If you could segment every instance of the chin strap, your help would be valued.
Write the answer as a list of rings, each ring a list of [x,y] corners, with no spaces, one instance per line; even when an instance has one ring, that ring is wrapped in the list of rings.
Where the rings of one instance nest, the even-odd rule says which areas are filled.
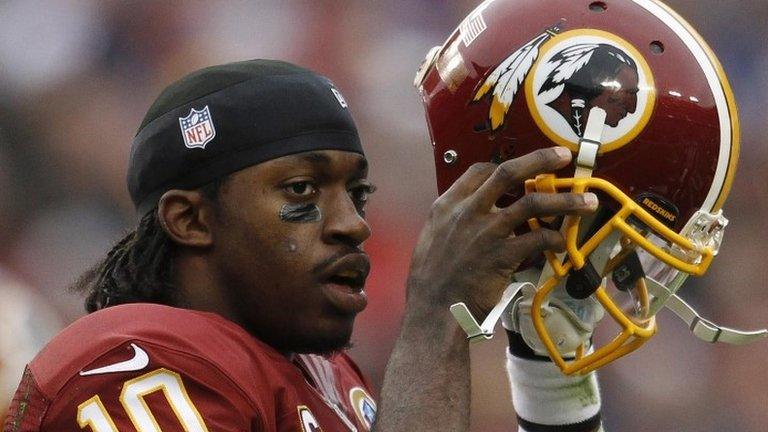
[[[604,130],[607,114],[602,108],[596,107],[592,107],[589,112],[584,133],[579,141],[579,148],[575,163],[576,167],[574,177],[577,178],[591,177],[596,164],[596,160],[602,143],[602,134]]]
[[[579,141],[579,149],[575,159],[575,165],[574,178],[587,178],[592,176],[592,173],[596,166],[598,152],[602,144],[602,136],[605,126],[605,122],[607,115],[603,109],[598,107],[594,107],[589,110],[584,133]],[[538,287],[542,286],[555,272],[550,265],[546,264],[538,276]],[[561,227],[560,232],[565,238],[567,225],[568,216],[567,216]],[[566,252],[555,254],[560,263],[566,255]]]
[[[468,336],[470,342],[488,340],[493,337],[495,326],[516,296],[526,286],[535,290],[533,284],[527,282],[521,283],[516,282],[511,284],[507,287],[502,295],[501,301],[494,307],[485,319],[480,325],[463,302],[453,304],[450,308],[450,310],[456,320]]]
[[[646,277],[646,285],[650,293],[655,297],[659,299],[665,299],[663,307],[670,310],[688,325],[689,328],[697,338],[710,343],[720,342],[737,345],[741,345],[751,343],[763,338],[768,337],[768,329],[764,329],[756,331],[742,331],[720,326],[708,320],[701,317],[693,308],[664,285],[654,279]]]

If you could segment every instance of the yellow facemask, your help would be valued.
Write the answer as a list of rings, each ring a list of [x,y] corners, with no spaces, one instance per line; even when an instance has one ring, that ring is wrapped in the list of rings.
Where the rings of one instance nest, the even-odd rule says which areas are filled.
[[[524,306],[525,292],[532,293],[529,313],[535,333],[540,341],[526,340],[538,352],[545,352],[566,375],[589,373],[639,348],[657,332],[655,314],[665,307],[684,321],[695,336],[704,341],[744,344],[768,337],[768,330],[743,331],[722,327],[704,318],[675,294],[688,275],[703,275],[717,253],[727,221],[719,211],[716,215],[698,210],[679,233],[667,227],[607,180],[589,176],[574,178],[557,178],[553,175],[542,175],[526,182],[526,193],[598,192],[605,206],[609,199],[615,201],[614,214],[588,238],[581,239],[581,217],[565,216],[562,229],[566,242],[566,253],[561,255],[546,250],[547,265],[543,270],[523,272],[508,286],[501,299],[481,324],[462,302],[451,306],[452,313],[471,341],[476,342],[492,338],[497,321],[506,317],[505,326],[514,332],[521,329],[513,323],[519,315],[518,305]],[[585,329],[590,328],[603,316],[602,312],[579,310],[578,302],[592,296],[621,329],[613,340],[600,347],[590,347],[588,337],[592,332],[551,334],[546,322],[546,315],[558,310],[562,331],[563,319],[577,321],[590,315],[597,320],[588,319],[575,326]],[[576,311],[562,312],[569,305],[567,286],[570,278],[590,268],[595,288],[575,299]],[[634,254],[638,271],[621,286],[616,284],[616,278]],[[541,229],[540,220],[531,219],[528,226],[533,230]],[[578,337],[575,350],[571,349],[574,339],[570,336]],[[605,284],[608,275],[612,276],[613,284]],[[650,276],[645,273],[646,264],[652,271]],[[537,285],[527,276],[539,278]],[[631,300],[628,304],[621,302],[622,298]],[[563,347],[567,358],[557,347]]]
[[[576,216],[567,216],[563,222],[567,254],[564,261],[551,251],[544,252],[553,275],[541,283],[533,299],[531,316],[535,328],[549,355],[565,374],[586,373],[613,361],[637,349],[653,336],[657,330],[655,315],[662,305],[656,304],[659,300],[650,294],[644,278],[638,279],[629,293],[634,300],[632,308],[621,308],[602,282],[594,292],[595,297],[609,315],[621,328],[620,332],[611,342],[587,354],[587,347],[582,345],[575,353],[575,359],[566,360],[557,348],[544,323],[541,311],[552,291],[571,273],[582,269],[591,255],[609,238],[621,237],[619,252],[608,261],[599,276],[603,280],[633,249],[640,248],[662,262],[684,273],[696,275],[705,274],[715,254],[711,244],[719,245],[723,223],[706,227],[714,240],[710,244],[678,234],[659,221],[647,211],[608,181],[595,177],[573,178],[557,178],[553,175],[542,175],[526,182],[526,192],[552,193],[561,192],[584,193],[588,191],[599,192],[604,198],[609,198],[617,204],[615,214],[591,236],[579,245],[581,218]],[[662,247],[647,239],[648,232],[642,232],[629,222],[630,218],[641,223],[650,232],[667,243],[669,247]],[[531,219],[528,224],[532,230],[540,229],[539,220]]]

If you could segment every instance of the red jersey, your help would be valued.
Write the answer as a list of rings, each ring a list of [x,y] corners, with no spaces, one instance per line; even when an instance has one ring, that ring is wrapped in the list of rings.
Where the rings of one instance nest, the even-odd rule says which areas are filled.
[[[242,432],[246,431],[303,432],[368,431],[375,415],[376,405],[358,368],[344,353],[328,357],[301,355],[288,359],[235,324],[214,314],[150,304],[130,304],[108,308],[81,318],[64,330],[47,345],[27,367],[4,424],[3,432],[62,431],[125,432],[190,431]]]

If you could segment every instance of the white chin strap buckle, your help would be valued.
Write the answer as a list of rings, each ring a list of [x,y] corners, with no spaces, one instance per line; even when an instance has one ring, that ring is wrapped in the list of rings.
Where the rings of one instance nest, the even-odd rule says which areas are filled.
[[[589,112],[585,129],[582,137],[579,142],[579,149],[576,158],[574,178],[587,178],[592,176],[592,173],[596,166],[597,157],[602,143],[602,134],[605,127],[605,121],[608,114],[601,108],[597,107],[593,107]]]
[[[665,286],[652,278],[646,277],[646,285],[650,293],[655,297],[659,299],[666,299],[664,306],[671,311],[686,323],[695,336],[701,340],[712,343],[721,342],[736,345],[742,345],[754,342],[763,338],[768,337],[768,329],[764,329],[755,331],[743,331],[720,326],[710,321],[703,318],[689,305]]]
[[[496,324],[504,313],[508,308],[513,300],[523,287],[528,286],[535,290],[533,284],[528,282],[520,283],[515,282],[511,284],[507,287],[502,295],[501,301],[494,307],[485,319],[480,325],[463,302],[453,304],[450,308],[451,313],[467,335],[470,342],[488,340],[493,337]]]

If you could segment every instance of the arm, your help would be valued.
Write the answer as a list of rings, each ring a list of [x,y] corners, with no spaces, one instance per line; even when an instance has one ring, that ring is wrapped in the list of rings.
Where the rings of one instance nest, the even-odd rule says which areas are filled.
[[[591,372],[585,375],[565,376],[549,358],[537,355],[524,341],[520,334],[507,330],[509,345],[506,364],[512,392],[513,402],[518,420],[519,432],[601,432],[601,401],[596,372]]]
[[[474,164],[449,190],[436,201],[414,252],[407,290],[406,310],[400,335],[387,368],[381,398],[381,407],[374,430],[378,432],[403,431],[465,431],[469,429],[470,371],[468,343],[449,313],[449,305],[463,301],[476,317],[484,317],[498,301],[517,267],[528,257],[546,249],[563,250],[563,238],[558,232],[545,229],[515,237],[514,229],[530,218],[592,211],[597,203],[586,200],[584,196],[572,194],[531,194],[501,210],[494,205],[506,192],[539,173],[552,172],[570,162],[570,153],[552,148],[538,151],[500,164]]]
[[[388,364],[381,396],[381,407],[373,431],[403,431],[408,430],[433,431],[468,431],[470,394],[469,349],[466,336],[450,316],[448,308],[426,303],[418,304],[410,299],[403,321],[401,332]]]
[[[536,290],[525,287],[501,319],[509,340],[509,348],[506,353],[506,365],[520,432],[594,432],[600,430],[601,420],[601,402],[596,373],[592,372],[585,375],[564,375],[550,358],[533,325],[531,317],[533,296]],[[574,359],[578,345],[591,345],[592,331],[605,314],[601,305],[593,299],[571,299],[562,286],[549,299],[549,303],[541,312],[549,332],[561,343],[559,347],[564,358]],[[574,312],[574,308],[580,310],[578,314]]]

